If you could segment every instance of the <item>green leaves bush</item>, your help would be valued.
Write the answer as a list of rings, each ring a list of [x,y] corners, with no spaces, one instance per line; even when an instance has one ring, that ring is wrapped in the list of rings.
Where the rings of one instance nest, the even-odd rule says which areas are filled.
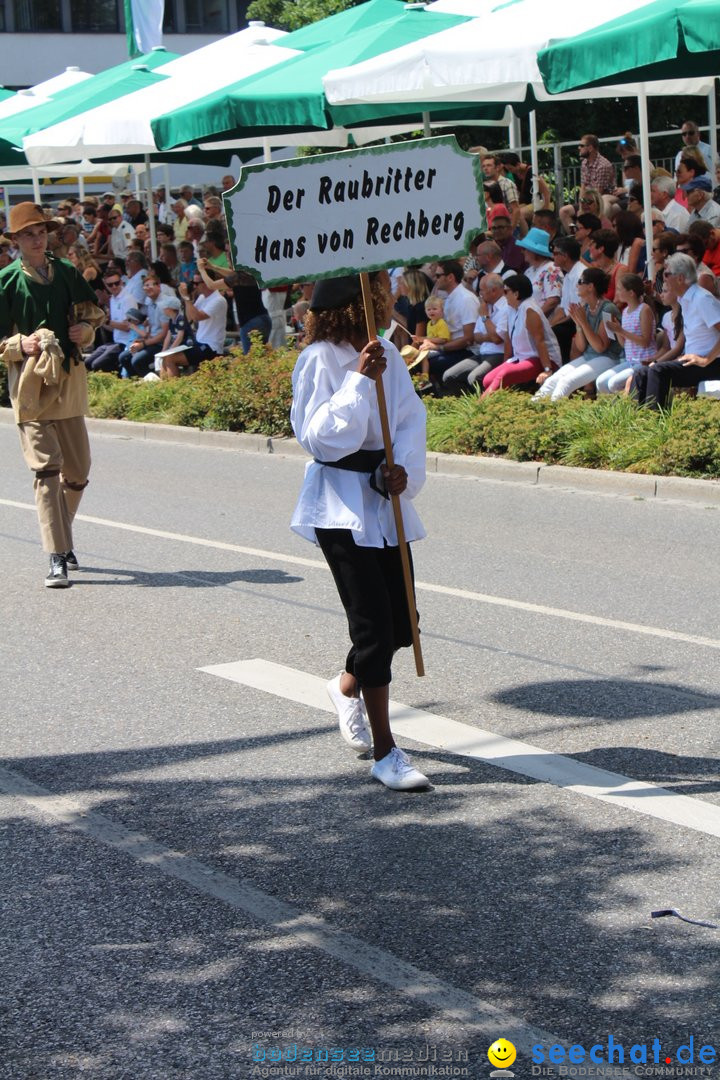
[[[557,402],[533,402],[528,393],[506,390],[482,399],[475,393],[456,398],[425,399],[428,410],[428,450],[439,452],[501,456],[517,460],[650,474],[720,478],[720,403],[709,399],[694,399],[680,393],[665,413],[638,407],[625,396],[604,397],[594,402],[577,396]],[[290,436],[291,375],[297,356],[295,349],[271,350],[256,339],[247,357],[238,350],[202,365],[196,374],[160,383],[118,379],[115,375],[95,374],[89,377],[90,408],[92,416],[190,426],[202,429],[240,431],[276,436]],[[0,404],[9,405],[5,367],[0,363]]]
[[[228,355],[204,362],[195,374],[172,380],[148,383],[141,380],[121,380],[113,375],[96,374],[89,377],[90,412],[94,416],[173,424],[211,430],[241,431],[279,436],[292,434],[289,418],[292,372],[297,356],[295,349],[267,350],[257,338],[246,357],[237,349]]]
[[[554,464],[639,473],[720,478],[720,403],[678,395],[668,410],[661,412],[639,407],[625,396],[607,396],[595,401],[574,397],[557,402],[532,401],[529,394],[508,390],[481,399],[478,395],[428,401],[428,448],[435,451],[504,456],[520,461],[533,460]]]

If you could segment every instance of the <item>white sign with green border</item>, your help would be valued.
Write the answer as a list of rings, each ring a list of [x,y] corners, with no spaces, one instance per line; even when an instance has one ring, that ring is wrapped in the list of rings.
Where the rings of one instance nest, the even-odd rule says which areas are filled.
[[[244,167],[236,186],[223,195],[234,266],[251,274],[262,285],[271,286],[461,256],[467,251],[471,238],[486,228],[483,180],[478,156],[462,152],[453,137],[443,137]]]

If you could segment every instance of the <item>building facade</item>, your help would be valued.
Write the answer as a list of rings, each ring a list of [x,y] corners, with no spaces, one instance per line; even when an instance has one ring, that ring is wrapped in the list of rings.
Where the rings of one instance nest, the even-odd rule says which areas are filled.
[[[8,89],[19,89],[55,76],[70,65],[93,74],[128,59],[125,32],[123,0],[0,0],[0,81]],[[164,45],[171,52],[185,54],[229,33],[233,33],[247,25],[246,11],[250,0],[165,0]]]

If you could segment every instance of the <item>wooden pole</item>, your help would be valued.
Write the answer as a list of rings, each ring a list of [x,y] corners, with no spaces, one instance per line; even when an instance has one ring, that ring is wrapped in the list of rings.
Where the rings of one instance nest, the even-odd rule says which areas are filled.
[[[391,499],[397,535],[409,617],[412,634],[412,641],[417,675],[422,677],[425,673],[419,635],[417,616],[407,543],[405,534],[399,495],[391,495]],[[394,461],[392,441],[389,425],[382,375],[379,373],[375,381],[386,462],[389,468],[394,468]],[[360,276],[367,331],[370,341],[377,336],[369,278],[367,273],[361,272]]]

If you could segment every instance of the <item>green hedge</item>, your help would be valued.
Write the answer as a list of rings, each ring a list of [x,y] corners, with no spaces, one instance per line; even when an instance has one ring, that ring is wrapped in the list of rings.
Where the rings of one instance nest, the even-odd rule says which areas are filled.
[[[89,377],[90,412],[93,416],[190,426],[204,429],[239,431],[290,436],[289,407],[291,396],[291,377],[297,354],[295,350],[269,351],[256,342],[247,357],[235,349],[227,356],[204,362],[195,374],[172,380],[148,383],[141,380],[121,380],[111,374],[94,374]]]
[[[668,475],[720,478],[720,405],[714,401],[678,395],[670,409],[662,413],[640,408],[623,396],[605,397],[593,402],[576,396],[557,403],[532,401],[527,393],[503,390],[483,400],[475,395],[426,401],[428,408],[428,450],[463,454],[484,454],[591,468]],[[282,436],[292,435],[289,419],[291,376],[297,353],[292,348],[273,352],[256,341],[247,357],[238,351],[203,364],[196,374],[161,383],[119,379],[113,375],[94,374],[89,379],[91,414],[95,416]],[[8,404],[6,374],[0,363],[0,403]]]

